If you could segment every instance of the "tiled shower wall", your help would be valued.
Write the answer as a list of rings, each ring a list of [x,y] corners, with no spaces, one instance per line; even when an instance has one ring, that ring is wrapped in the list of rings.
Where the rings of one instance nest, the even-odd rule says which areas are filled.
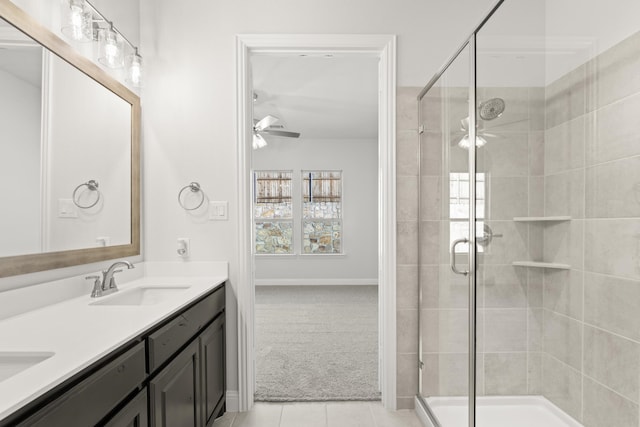
[[[492,395],[540,394],[541,364],[542,273],[511,266],[512,261],[541,258],[542,233],[529,235],[529,226],[512,222],[514,216],[543,215],[543,157],[544,118],[540,116],[544,102],[544,88],[481,88],[478,93],[481,98],[502,97],[509,108],[502,118],[486,123],[487,131],[498,134],[478,155],[478,172],[487,171],[487,222],[496,234],[500,234],[480,256],[480,269],[478,273],[478,393]],[[398,407],[413,407],[413,397],[418,390],[417,362],[418,342],[418,308],[421,312],[424,348],[422,358],[424,362],[423,391],[424,396],[467,395],[467,346],[468,292],[465,278],[451,273],[449,265],[449,231],[448,188],[442,186],[442,173],[467,171],[466,151],[452,145],[447,167],[441,167],[443,143],[439,117],[431,118],[423,139],[422,180],[422,210],[418,211],[419,138],[416,129],[418,88],[398,88],[397,186],[398,248],[397,293],[398,325]],[[467,110],[467,89],[453,88],[444,101],[437,89],[430,91],[429,112],[451,108],[450,127],[457,137],[459,122]],[[422,281],[418,283],[418,216],[431,237],[422,239]],[[418,285],[423,287],[422,307],[418,307]],[[458,262],[463,266],[468,261],[460,256]]]
[[[414,407],[414,398],[418,391],[418,261],[418,206],[419,140],[417,131],[418,115],[416,98],[421,88],[399,87],[397,91],[397,120],[396,125],[397,133],[396,174],[397,184],[396,207],[397,224],[397,409],[410,409]]]
[[[544,170],[546,215],[571,215],[572,221],[549,225],[544,228],[544,255],[546,260],[571,264],[569,271],[548,270],[544,272],[542,363],[542,391],[545,396],[586,426],[638,427],[640,388],[640,32],[547,86]]]
[[[485,200],[484,217],[479,218],[479,229],[486,223],[496,235],[489,244],[481,248],[478,256],[477,289],[477,395],[513,395],[538,394],[541,386],[541,361],[540,344],[542,293],[542,273],[512,266],[513,262],[542,258],[542,233],[531,233],[527,224],[515,222],[514,217],[542,215],[543,155],[544,120],[541,106],[544,100],[544,88],[480,87],[477,94],[480,102],[499,96],[505,101],[506,109],[502,117],[486,122],[480,132],[489,142],[477,152],[477,172],[485,174],[484,186]],[[468,89],[448,88],[443,96],[436,90],[430,90],[425,106],[432,116],[438,114],[431,106],[438,107],[445,115],[450,136],[443,139],[438,117],[425,117],[426,129],[422,144],[423,150],[430,158],[423,158],[422,195],[423,204],[421,214],[423,229],[430,232],[423,236],[420,284],[423,294],[420,312],[424,362],[422,392],[423,396],[468,396],[468,286],[466,278],[452,273],[449,265],[450,251],[448,177],[442,175],[450,172],[467,173],[468,152],[456,144],[461,137],[460,120],[468,114]],[[447,151],[445,168],[434,168],[430,165],[441,162],[443,146]],[[459,254],[456,261],[463,269],[468,263],[467,257]]]

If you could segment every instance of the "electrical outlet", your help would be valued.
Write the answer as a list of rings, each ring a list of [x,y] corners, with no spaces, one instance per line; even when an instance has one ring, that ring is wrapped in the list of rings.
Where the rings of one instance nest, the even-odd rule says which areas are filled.
[[[177,252],[180,257],[186,258],[190,256],[190,239],[188,238],[178,238],[177,241]]]
[[[101,236],[96,238],[96,243],[99,245],[97,246],[105,247],[110,245],[110,237],[106,236]]]

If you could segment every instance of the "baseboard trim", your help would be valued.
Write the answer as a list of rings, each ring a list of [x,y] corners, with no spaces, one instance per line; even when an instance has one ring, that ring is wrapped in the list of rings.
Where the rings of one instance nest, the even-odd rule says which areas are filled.
[[[239,392],[236,390],[226,390],[225,394],[226,400],[226,411],[229,412],[238,412],[239,410]]]
[[[415,396],[415,412],[417,416],[422,423],[424,427],[436,427],[429,416],[422,400]]]
[[[255,286],[320,286],[329,285],[333,286],[348,285],[378,285],[378,281],[375,277],[371,279],[255,279]]]

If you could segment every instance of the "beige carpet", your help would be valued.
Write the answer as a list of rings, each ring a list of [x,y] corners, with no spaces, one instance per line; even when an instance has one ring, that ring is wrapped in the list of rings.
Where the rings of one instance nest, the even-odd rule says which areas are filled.
[[[378,388],[378,338],[377,325],[378,299],[376,286],[257,286],[256,294],[256,400],[263,401],[377,400],[381,397]]]

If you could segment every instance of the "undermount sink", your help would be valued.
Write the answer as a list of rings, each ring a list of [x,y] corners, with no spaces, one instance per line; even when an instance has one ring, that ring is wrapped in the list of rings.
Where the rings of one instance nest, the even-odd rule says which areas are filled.
[[[56,353],[48,352],[0,352],[0,382],[1,382],[23,371],[30,368],[47,359],[53,356]]]
[[[115,305],[119,306],[126,305],[142,306],[147,305],[154,305],[165,301],[188,289],[190,286],[175,286],[171,287],[149,286],[141,286],[130,290],[120,291],[103,299],[99,299],[89,305]]]

